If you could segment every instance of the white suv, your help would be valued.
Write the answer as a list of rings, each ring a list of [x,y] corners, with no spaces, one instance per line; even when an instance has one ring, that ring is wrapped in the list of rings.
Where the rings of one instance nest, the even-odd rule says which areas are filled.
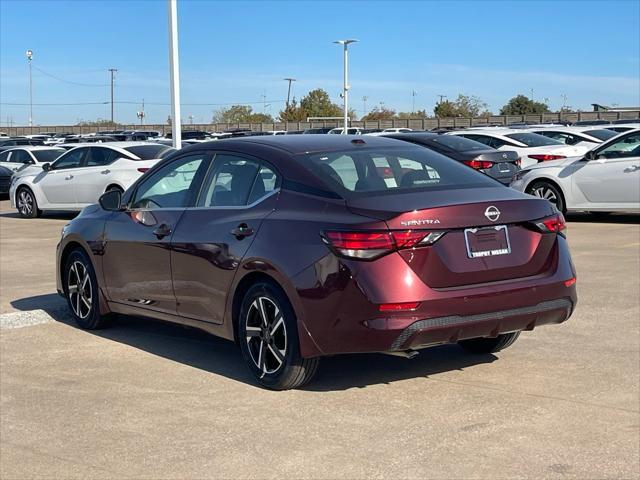
[[[20,171],[13,177],[10,192],[11,203],[23,217],[36,217],[44,210],[67,210],[76,211],[96,202],[105,191],[117,189],[123,192],[162,158],[176,150],[165,145],[143,142],[115,142],[107,144],[75,147],[65,153],[54,162],[45,164],[40,167],[32,166]]]

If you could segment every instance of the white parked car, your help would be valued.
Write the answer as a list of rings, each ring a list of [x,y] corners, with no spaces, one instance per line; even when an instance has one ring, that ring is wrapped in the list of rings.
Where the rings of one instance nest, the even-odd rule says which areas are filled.
[[[384,136],[389,134],[402,133],[408,133],[413,131],[412,129],[403,127],[400,127],[396,128],[387,128],[383,130],[378,132],[366,133],[363,135],[376,136]]]
[[[484,144],[501,151],[516,151],[521,159],[521,169],[543,162],[584,155],[590,147],[577,145],[573,146],[566,145],[551,138],[517,129],[499,128],[492,128],[484,130],[464,130],[448,132],[447,135],[458,135]]]
[[[624,123],[620,124],[608,125],[604,126],[607,130],[611,130],[620,133],[632,130],[638,128],[640,128],[640,122],[638,123]]]
[[[599,212],[640,212],[640,128],[619,135],[589,151],[586,155],[580,157],[542,163],[518,172],[510,186],[517,190],[544,198],[555,204],[558,209],[563,212],[577,210]]]
[[[66,151],[62,148],[58,148],[41,146],[24,146],[22,147],[16,147],[0,152],[0,165],[10,169],[14,172],[24,168],[28,165],[33,165],[40,166],[45,163],[49,163],[54,161]]]
[[[347,134],[350,135],[361,135],[363,130],[359,127],[349,127],[347,130]],[[342,126],[337,128],[334,128],[327,132],[329,134],[342,134],[343,130]]]
[[[539,134],[556,140],[567,145],[575,145],[580,144],[592,148],[599,144],[616,136],[618,133],[608,129],[595,127],[575,127],[553,126],[542,126],[526,129],[525,131]]]
[[[79,146],[69,150],[52,163],[36,167],[28,167],[14,175],[9,193],[12,205],[24,217],[36,217],[44,210],[65,210],[76,211],[96,202],[104,192],[117,189],[123,192],[162,158],[175,150],[169,146],[145,142],[114,142],[107,144],[93,144],[89,146]]]

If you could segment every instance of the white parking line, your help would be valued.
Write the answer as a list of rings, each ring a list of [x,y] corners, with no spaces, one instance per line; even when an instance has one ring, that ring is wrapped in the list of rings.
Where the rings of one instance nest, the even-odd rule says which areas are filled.
[[[13,312],[0,315],[0,330],[19,328],[54,322],[54,318],[46,311],[38,309],[29,311]]]

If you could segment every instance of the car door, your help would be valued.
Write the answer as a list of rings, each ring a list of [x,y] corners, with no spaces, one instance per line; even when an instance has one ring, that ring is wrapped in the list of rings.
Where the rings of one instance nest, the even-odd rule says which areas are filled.
[[[275,207],[279,179],[274,168],[257,159],[236,154],[220,153],[215,156],[212,168],[205,181],[196,206],[185,211],[172,240],[172,268],[174,289],[178,305],[178,313],[182,316],[222,324],[228,292],[241,261],[255,237],[263,220]]]
[[[136,187],[124,211],[114,212],[105,224],[105,245],[102,263],[107,294],[110,301],[170,314],[176,314],[176,303],[172,285],[170,245],[175,229],[187,207],[192,206],[209,164],[209,154],[191,153],[175,159],[144,178]]]
[[[82,166],[77,172],[74,184],[76,200],[79,206],[86,206],[97,202],[101,194],[104,193],[109,184],[110,172],[109,165],[120,157],[120,153],[112,149],[101,147],[89,147],[83,162]]]
[[[577,170],[572,177],[572,188],[579,190],[589,203],[604,207],[609,203],[622,204],[627,204],[637,209],[640,202],[640,132],[634,132],[603,146],[595,151],[593,159],[588,161]]]
[[[76,207],[76,203],[74,182],[88,149],[85,147],[79,147],[68,151],[57,160],[51,164],[50,170],[45,172],[37,177],[37,183],[47,200],[47,204],[54,204],[67,207]]]

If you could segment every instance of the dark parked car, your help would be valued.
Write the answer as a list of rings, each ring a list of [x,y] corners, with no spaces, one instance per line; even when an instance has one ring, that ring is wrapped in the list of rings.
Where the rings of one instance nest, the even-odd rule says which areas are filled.
[[[0,166],[0,196],[6,197],[9,192],[11,182],[11,178],[14,172],[10,169],[4,166]]]
[[[319,127],[317,128],[313,128],[307,129],[302,132],[305,134],[327,134],[328,132],[334,128],[335,127]],[[288,132],[289,135],[292,132]]]
[[[508,186],[513,177],[520,169],[520,158],[516,152],[510,151],[499,151],[481,143],[459,136],[434,134],[429,132],[410,132],[385,135],[387,137],[398,139],[420,145],[459,161],[494,178],[504,184]]]
[[[564,233],[564,218],[548,201],[517,192],[453,160],[422,147],[382,137],[300,135],[251,137],[203,143],[182,149],[157,164],[122,195],[118,191],[109,192],[65,226],[57,251],[57,286],[81,328],[93,329],[105,326],[111,313],[138,315],[191,325],[236,342],[251,372],[262,386],[274,389],[296,388],[312,378],[323,355],[360,352],[390,352],[411,357],[420,348],[453,342],[474,353],[496,352],[512,344],[521,331],[566,321],[572,313],[577,300],[574,271]],[[381,176],[381,168],[394,174]]]
[[[181,133],[181,140],[204,140],[211,137],[207,132],[194,130],[183,130]],[[165,134],[165,138],[172,138],[172,132],[170,131]]]

